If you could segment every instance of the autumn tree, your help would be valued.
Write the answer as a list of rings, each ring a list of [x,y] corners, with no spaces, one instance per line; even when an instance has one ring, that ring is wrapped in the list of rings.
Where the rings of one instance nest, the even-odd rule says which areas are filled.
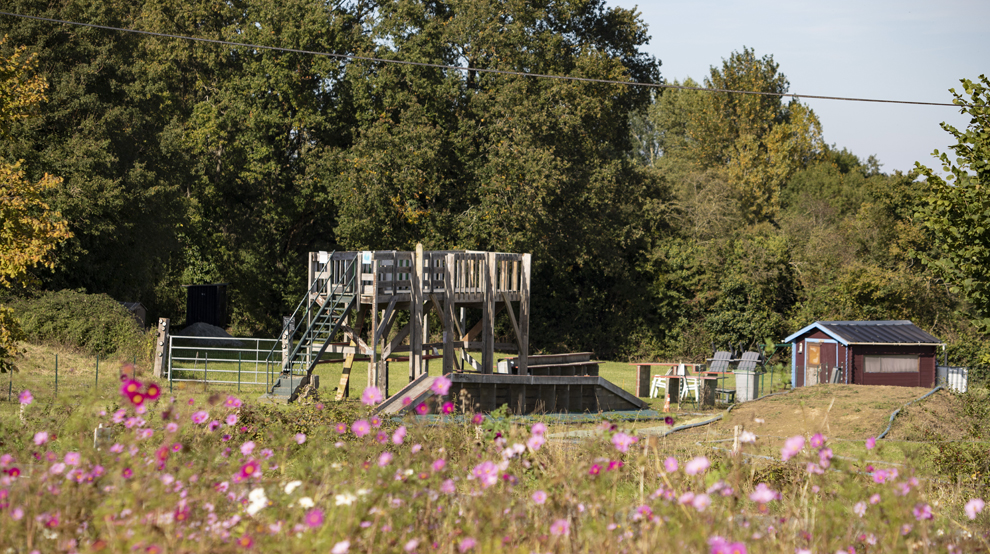
[[[70,236],[65,221],[44,201],[44,193],[60,184],[61,180],[46,174],[36,182],[26,178],[20,161],[12,162],[0,158],[0,286],[8,287],[24,278],[29,268],[38,265],[53,265],[50,255],[55,246]],[[32,109],[45,100],[46,81],[34,73],[35,58],[25,54],[22,47],[14,49],[10,55],[0,56],[0,142],[5,143],[9,140],[9,129],[11,123],[29,116]],[[16,351],[16,342],[24,338],[10,308],[0,306],[0,370],[5,372],[13,368],[12,358]],[[0,42],[0,52],[6,46],[5,36]]]

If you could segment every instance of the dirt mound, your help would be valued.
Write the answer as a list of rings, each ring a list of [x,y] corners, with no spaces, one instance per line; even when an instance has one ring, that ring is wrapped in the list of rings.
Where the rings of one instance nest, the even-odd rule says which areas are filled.
[[[181,331],[172,333],[173,336],[187,338],[195,337],[200,340],[189,341],[201,346],[220,347],[228,347],[232,348],[241,347],[242,343],[236,340],[209,340],[209,338],[218,338],[229,339],[234,338],[222,328],[202,322],[198,322],[184,328]]]

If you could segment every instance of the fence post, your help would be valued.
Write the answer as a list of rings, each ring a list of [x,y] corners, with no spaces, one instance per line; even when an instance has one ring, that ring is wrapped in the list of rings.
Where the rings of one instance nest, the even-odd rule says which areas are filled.
[[[240,392],[241,388],[241,361],[242,355],[240,351],[238,353],[238,392]]]
[[[204,390],[205,390],[207,383],[207,379],[208,357],[208,352],[204,352]]]
[[[99,366],[99,354],[97,354],[96,359],[96,367],[95,384],[95,388],[98,389]]]

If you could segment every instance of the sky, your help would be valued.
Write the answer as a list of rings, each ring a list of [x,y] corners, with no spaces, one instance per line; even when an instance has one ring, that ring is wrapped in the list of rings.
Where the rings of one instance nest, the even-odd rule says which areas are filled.
[[[790,82],[790,93],[951,103],[950,87],[962,92],[960,78],[975,80],[982,74],[990,74],[990,2],[983,0],[857,0],[775,2],[767,0],[695,0],[690,2],[666,0],[607,0],[607,5],[639,10],[652,38],[642,49],[662,61],[661,74],[668,81],[691,78],[702,83],[712,65],[720,67],[724,58],[749,46],[759,58],[769,53]],[[939,126],[944,121],[962,130],[970,120],[956,108],[801,99],[818,114],[826,143],[847,149],[865,161],[868,156],[877,155],[883,172],[909,171],[917,160],[941,173],[941,167],[931,155],[933,150],[946,151],[954,139]]]

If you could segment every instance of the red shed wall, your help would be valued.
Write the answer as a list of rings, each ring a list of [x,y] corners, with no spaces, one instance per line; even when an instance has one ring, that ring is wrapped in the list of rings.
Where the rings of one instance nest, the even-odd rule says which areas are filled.
[[[921,345],[899,346],[865,345],[851,345],[853,364],[853,381],[858,384],[919,387],[934,387],[936,368],[936,346]],[[919,373],[864,373],[864,355],[910,355],[919,355]]]

